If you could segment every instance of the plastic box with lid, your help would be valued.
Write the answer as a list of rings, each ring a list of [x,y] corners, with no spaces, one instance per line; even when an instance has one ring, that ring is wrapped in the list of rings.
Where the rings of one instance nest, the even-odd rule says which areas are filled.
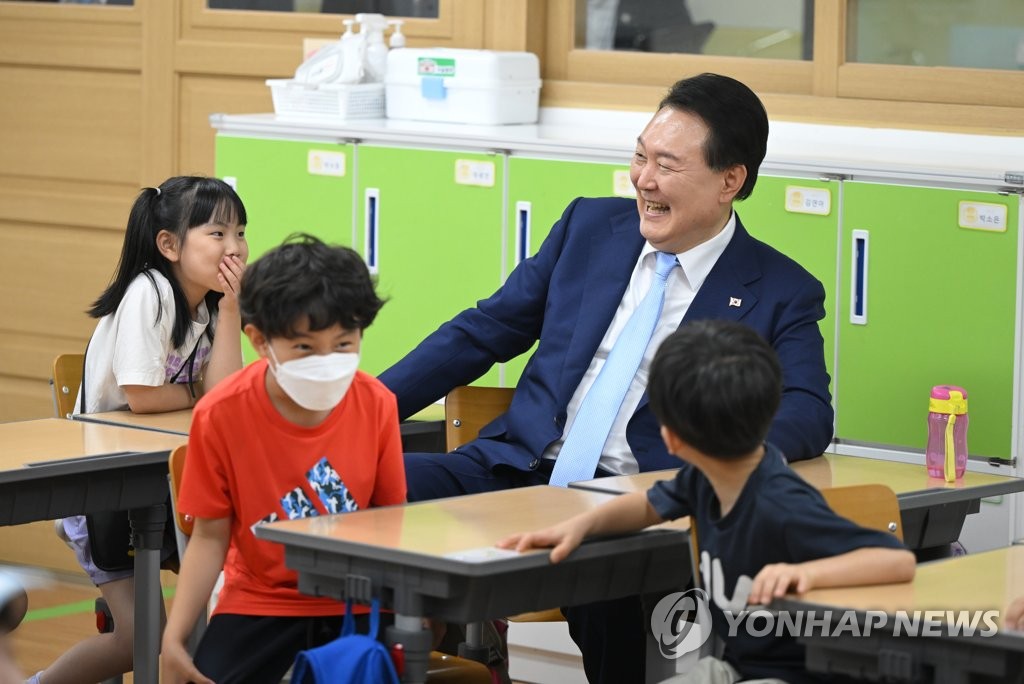
[[[485,125],[533,123],[537,122],[540,87],[539,62],[535,54],[521,52],[444,48],[397,48],[389,51],[386,80],[386,114],[388,118]]]

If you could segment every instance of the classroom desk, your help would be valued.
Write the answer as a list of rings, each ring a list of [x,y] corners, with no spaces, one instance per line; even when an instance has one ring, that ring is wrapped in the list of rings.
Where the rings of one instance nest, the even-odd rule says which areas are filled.
[[[868,676],[872,679],[890,677],[887,681],[983,682],[1024,682],[1024,633],[1003,630],[1003,613],[1011,600],[1024,594],[1024,545],[921,564],[912,583],[851,588],[814,590],[801,596],[792,595],[773,603],[770,609],[791,612],[813,610],[816,617],[828,622],[829,628],[812,630],[813,635],[799,638],[807,646],[807,668],[814,672]],[[969,620],[986,611],[999,611],[994,621],[1000,630],[989,636],[967,636],[950,628],[950,619],[957,620],[956,611],[972,611],[960,618]],[[943,611],[928,618],[936,620],[930,636],[908,637],[904,628],[900,636],[894,635],[894,615],[901,610],[912,620],[914,611]],[[854,636],[852,627],[836,630],[846,608],[855,611],[859,633],[872,624],[870,635]],[[867,611],[881,611],[891,616],[883,627],[879,616],[869,616]],[[976,624],[979,631],[987,628],[983,617]],[[947,610],[955,611],[953,616],[945,616]]]
[[[387,633],[390,641],[405,644],[408,681],[421,681],[425,674],[430,635],[419,626],[423,616],[459,623],[471,623],[523,612],[682,587],[691,577],[686,533],[676,529],[661,529],[585,543],[564,562],[552,566],[546,550],[518,554],[493,547],[496,542],[508,534],[548,526],[612,498],[607,494],[545,486],[531,487],[261,525],[255,528],[256,537],[285,544],[286,564],[299,573],[299,590],[312,595],[366,599],[372,595],[396,612],[396,626]]]
[[[187,436],[191,425],[192,417],[192,409],[185,409],[177,411],[164,413],[146,414],[137,414],[127,410],[110,411],[88,414],[72,414],[72,420],[94,423],[141,429]]]
[[[962,479],[950,484],[939,478],[930,478],[923,464],[919,465],[826,453],[823,457],[792,463],[792,469],[817,488],[883,483],[893,489],[899,501],[904,531],[904,541],[908,548],[919,550],[951,543],[958,539],[966,516],[979,511],[981,498],[1024,491],[1024,478],[1020,478],[967,471]],[[601,478],[580,482],[570,483],[570,487],[617,494],[646,490],[657,481],[672,478],[678,470],[671,469],[630,475]]]
[[[52,418],[0,424],[0,525],[11,525],[110,510],[128,510],[137,533],[134,663],[134,681],[155,684],[158,680],[158,659],[160,636],[160,612],[159,555],[166,513],[164,505],[168,495],[167,464],[169,451],[183,442],[182,436]]]
[[[86,422],[149,430],[187,436],[191,425],[192,417],[192,408],[173,412],[153,414],[137,414],[125,410],[73,415],[71,419]],[[443,420],[428,419],[425,411],[422,418],[406,421],[400,424],[400,429],[404,451],[444,451],[444,425]]]

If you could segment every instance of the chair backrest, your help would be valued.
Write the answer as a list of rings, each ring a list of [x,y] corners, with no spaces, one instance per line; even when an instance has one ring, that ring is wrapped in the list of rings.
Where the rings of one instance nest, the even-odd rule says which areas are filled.
[[[894,534],[899,540],[903,541],[903,529],[898,499],[892,489],[882,483],[826,488],[820,490],[827,503],[836,514],[866,528],[880,530]]]
[[[54,360],[50,382],[54,400],[55,415],[60,418],[70,417],[74,410],[76,398],[82,381],[83,371],[84,355],[80,353],[59,354]]]
[[[514,392],[513,388],[482,387],[474,386],[460,386],[449,392],[445,399],[446,447],[449,451],[476,438],[481,428],[505,411],[511,403]]]
[[[181,513],[177,508],[178,494],[181,484],[186,454],[186,445],[182,444],[172,451],[169,458],[169,475],[172,506],[174,507],[174,516],[177,528],[186,537],[190,537],[193,530],[193,522],[192,518]],[[180,552],[184,548],[179,548]]]

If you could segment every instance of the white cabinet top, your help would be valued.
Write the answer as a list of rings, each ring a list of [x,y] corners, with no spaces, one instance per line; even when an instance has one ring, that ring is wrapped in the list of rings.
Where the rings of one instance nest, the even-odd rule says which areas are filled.
[[[987,189],[1024,188],[1024,136],[993,136],[771,121],[767,158],[761,168],[763,174],[788,174],[812,177],[838,175],[857,179],[924,184],[974,186]],[[384,119],[354,119],[347,121],[281,118],[273,114],[211,115],[211,124],[220,134],[250,137],[362,143],[506,153],[513,155],[609,162],[627,164],[634,150],[636,138],[653,113],[559,108],[541,108],[539,123],[530,125],[483,126]]]

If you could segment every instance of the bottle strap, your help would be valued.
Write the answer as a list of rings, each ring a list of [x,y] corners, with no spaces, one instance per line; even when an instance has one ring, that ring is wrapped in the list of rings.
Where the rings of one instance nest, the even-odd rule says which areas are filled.
[[[950,483],[954,482],[956,478],[955,471],[955,455],[954,428],[956,420],[956,414],[950,414],[946,425],[944,443],[945,448],[944,459],[944,478],[946,482]]]

